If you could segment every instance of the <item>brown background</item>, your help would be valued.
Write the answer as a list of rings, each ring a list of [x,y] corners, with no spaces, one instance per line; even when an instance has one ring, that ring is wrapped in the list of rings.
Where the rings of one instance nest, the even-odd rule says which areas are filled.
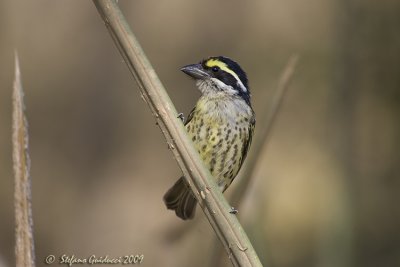
[[[400,154],[400,30],[399,1],[316,0],[226,1],[126,1],[119,0],[120,6],[179,111],[187,115],[199,95],[192,82],[179,71],[180,67],[212,55],[225,55],[237,60],[248,73],[256,113],[264,108],[290,55],[298,53],[301,59],[266,150],[260,159],[256,175],[238,215],[265,266],[400,266],[399,164]],[[34,232],[38,266],[42,266],[45,256],[67,254],[82,258],[92,255],[117,257],[132,254],[145,254],[143,266],[208,266],[214,235],[200,210],[196,216],[199,223],[184,223],[166,210],[161,199],[163,194],[179,176],[180,172],[161,134],[91,1],[44,0],[28,1],[0,1],[0,263],[1,267],[14,265],[13,175],[11,157],[11,94],[15,49],[19,53],[29,125],[32,164]]]

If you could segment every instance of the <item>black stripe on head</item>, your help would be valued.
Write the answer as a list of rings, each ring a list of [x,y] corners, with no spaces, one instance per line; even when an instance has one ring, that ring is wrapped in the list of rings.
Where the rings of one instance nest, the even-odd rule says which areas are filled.
[[[244,86],[248,89],[248,81],[246,73],[243,70],[238,63],[234,61],[229,58],[222,56],[218,56],[220,57],[214,57],[224,63],[233,71],[237,74],[239,78],[242,82]]]

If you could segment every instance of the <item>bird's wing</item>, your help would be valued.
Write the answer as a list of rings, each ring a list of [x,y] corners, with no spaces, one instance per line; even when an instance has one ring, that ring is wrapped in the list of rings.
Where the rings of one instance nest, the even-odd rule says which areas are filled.
[[[194,115],[194,110],[195,112],[196,107],[194,107],[189,114],[184,124],[186,126],[192,119]]]
[[[243,163],[246,157],[249,150],[251,144],[254,131],[256,120],[254,114],[252,118],[251,117],[250,125],[248,130],[248,134],[243,146],[242,152],[242,156],[240,165]]]

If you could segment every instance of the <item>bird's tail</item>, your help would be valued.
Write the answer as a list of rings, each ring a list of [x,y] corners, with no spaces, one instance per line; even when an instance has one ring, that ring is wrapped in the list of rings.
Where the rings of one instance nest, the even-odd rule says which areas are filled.
[[[166,193],[163,198],[166,205],[168,209],[175,210],[176,215],[184,220],[191,219],[194,217],[197,201],[193,195],[192,191],[188,187],[185,182],[184,177],[181,177]]]

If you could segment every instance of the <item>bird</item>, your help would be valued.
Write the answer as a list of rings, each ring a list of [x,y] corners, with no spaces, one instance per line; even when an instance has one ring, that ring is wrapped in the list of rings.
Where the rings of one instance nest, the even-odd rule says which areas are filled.
[[[193,79],[201,95],[184,124],[187,133],[199,154],[203,162],[210,172],[222,192],[226,190],[237,175],[246,157],[251,143],[256,121],[254,112],[250,102],[251,98],[247,76],[238,63],[225,56],[213,56],[202,60],[198,63],[184,66],[180,70]],[[183,176],[165,193],[163,199],[167,209],[174,210],[177,216],[184,220],[193,219],[198,202]]]

